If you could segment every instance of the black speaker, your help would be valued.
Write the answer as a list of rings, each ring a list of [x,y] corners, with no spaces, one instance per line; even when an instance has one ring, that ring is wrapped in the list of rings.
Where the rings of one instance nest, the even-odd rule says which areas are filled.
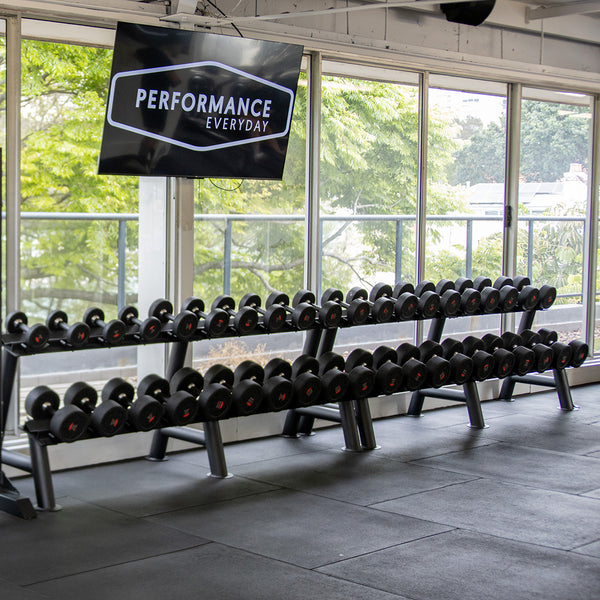
[[[495,5],[495,0],[485,0],[481,1],[474,1],[466,2],[441,4],[441,11],[445,14],[448,21],[476,26],[480,25],[489,16]]]

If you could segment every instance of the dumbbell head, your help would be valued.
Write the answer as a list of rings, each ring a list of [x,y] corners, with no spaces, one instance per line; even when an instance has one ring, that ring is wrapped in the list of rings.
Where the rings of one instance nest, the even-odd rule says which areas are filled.
[[[95,389],[85,382],[80,381],[72,384],[67,389],[63,398],[63,403],[66,405],[73,405],[89,414],[93,411],[96,406],[98,399],[98,394]]]
[[[571,363],[570,363],[572,367],[580,367],[587,358],[589,353],[589,349],[588,344],[580,340],[574,340],[568,343],[572,351]]]
[[[408,391],[414,391],[423,387],[427,381],[428,371],[426,366],[419,360],[413,357],[409,357],[401,366],[404,386]]]
[[[215,363],[204,372],[204,381],[206,385],[217,383],[230,388],[233,386],[235,378],[234,373],[231,369],[224,365],[219,363]]]
[[[541,342],[549,346],[555,343],[558,339],[558,335],[557,331],[546,328],[539,328],[538,333],[541,337]]]
[[[392,293],[392,297],[399,298],[402,294],[406,293],[415,294],[415,288],[413,284],[409,282],[404,281],[400,281],[395,284]]]
[[[283,377],[287,379],[291,379],[292,375],[292,365],[287,361],[279,357],[275,357],[267,362],[264,368],[265,380],[272,377],[278,376]]]
[[[182,426],[191,422],[196,415],[197,407],[196,398],[188,391],[183,389],[171,392],[171,386],[167,380],[155,374],[148,374],[138,383],[138,397],[152,397],[164,404],[164,409],[170,423],[177,426]]]
[[[519,334],[521,338],[521,344],[527,347],[531,347],[542,342],[542,338],[540,334],[529,329],[521,330]]]
[[[441,344],[433,340],[425,340],[419,347],[420,356],[419,357],[420,360],[425,363],[434,356],[439,356],[443,357],[444,353],[444,350]]]
[[[254,380],[260,385],[264,380],[265,375],[264,368],[256,362],[251,360],[244,360],[234,369],[234,386],[245,380]]]
[[[488,333],[483,335],[481,339],[484,344],[484,348],[487,352],[492,354],[499,348],[504,348],[504,342],[501,337],[492,333]]]
[[[448,360],[450,367],[450,378],[451,382],[460,385],[465,383],[471,378],[473,371],[473,360],[469,357],[459,352],[454,352]]]
[[[372,303],[370,307],[370,312],[375,322],[381,323],[390,321],[394,313],[394,303],[390,298],[380,294]],[[346,303],[350,304],[355,301],[367,301],[369,296],[364,288],[357,287],[353,287],[346,293]]]
[[[66,330],[65,342],[70,346],[74,348],[80,348],[84,346],[88,343],[90,336],[90,328],[85,323],[81,322],[76,323],[68,327],[68,318],[66,313],[60,310],[57,310],[50,313],[47,318],[46,325],[50,331],[57,331]]]
[[[395,349],[391,347],[387,346],[379,346],[374,350],[372,354],[373,368],[378,370],[384,363],[389,362],[396,363],[397,359],[397,354]]]
[[[170,381],[170,389],[177,391],[185,391],[197,398],[199,395],[204,385],[204,379],[201,373],[190,367],[183,367],[174,373]]]
[[[418,296],[422,296],[426,292],[436,292],[436,287],[434,283],[428,280],[422,280],[417,283],[414,293]]]
[[[442,293],[440,297],[440,308],[443,315],[447,317],[452,317],[457,315],[461,307],[461,295],[456,291],[452,289],[448,289]]]
[[[29,327],[26,314],[20,311],[15,311],[8,314],[6,320],[6,329],[8,333],[19,333],[23,335],[23,343],[33,350],[38,350],[44,347],[49,340],[50,332],[47,326],[40,324],[35,324]]]
[[[436,354],[427,360],[426,364],[428,375],[428,383],[431,387],[438,388],[450,383],[451,367],[449,361]]]
[[[148,310],[148,315],[156,318],[162,323],[167,323],[169,320],[169,316],[172,316],[174,311],[173,306],[171,302],[165,299],[158,299],[152,302]]]
[[[534,369],[535,362],[535,356],[533,350],[522,345],[517,345],[512,351],[515,357],[514,372],[518,375],[524,375],[530,372]]]
[[[467,336],[462,340],[464,354],[471,356],[478,350],[485,351],[485,344],[481,339],[474,336]]]
[[[398,392],[402,390],[404,379],[404,373],[401,366],[391,361],[387,361],[382,364],[375,372],[374,389],[375,393],[383,395],[390,395]]]
[[[373,365],[373,355],[367,350],[360,348],[356,348],[349,353],[346,359],[345,369],[349,376],[350,382],[350,393],[353,398],[364,398],[370,395],[373,389],[375,375],[372,369]]]
[[[248,334],[253,332],[258,325],[259,317],[257,310],[250,306],[243,306],[238,309],[233,318],[233,324],[236,330],[242,334]],[[211,307],[212,311],[219,309],[227,311],[235,311],[235,302],[231,296],[225,295],[220,295],[212,302]]]
[[[322,389],[326,396],[328,401],[340,401],[345,398],[349,385],[349,381],[348,374],[344,372],[345,366],[345,361],[342,356],[332,351],[323,354],[318,358],[319,366],[319,374],[321,381]]]
[[[256,379],[248,378],[243,378],[236,382],[232,391],[232,404],[238,416],[246,416],[257,413],[260,409],[263,401],[263,390],[261,385]]]
[[[525,311],[532,310],[537,306],[539,299],[539,290],[531,285],[525,285],[520,289],[518,301],[518,305]]]
[[[500,276],[495,281],[494,280],[493,287],[497,289],[501,289],[502,287],[507,286],[513,287],[513,282],[512,278],[505,276]]]
[[[222,309],[213,310],[209,314],[205,314],[205,305],[203,299],[196,297],[188,297],[183,302],[181,308],[182,312],[187,311],[194,313],[200,322],[202,318],[202,327],[207,333],[209,337],[218,337],[224,334],[228,328],[230,319],[229,314]]]
[[[573,349],[567,344],[558,341],[553,343],[550,347],[552,351],[553,357],[553,368],[561,370],[569,366],[571,362]]]
[[[494,373],[496,377],[501,378],[507,377],[513,373],[515,364],[515,355],[510,351],[502,347],[498,347],[493,351],[494,365]]]
[[[280,375],[273,375],[266,378],[263,384],[263,401],[268,410],[277,412],[289,408],[292,402],[293,388],[291,381],[287,378]]]
[[[532,347],[534,354],[534,370],[539,372],[543,372],[547,370],[552,367],[553,359],[553,353],[551,348],[541,343],[538,343]]]
[[[460,277],[456,279],[454,286],[457,291],[462,294],[466,289],[474,288],[473,281],[469,278],[464,277]]]
[[[441,298],[434,290],[429,289],[425,289],[421,295],[417,294],[418,298],[418,312],[425,318],[433,318],[437,313],[440,307]]]
[[[399,345],[396,350],[397,357],[396,361],[398,365],[403,365],[412,358],[419,360],[420,356],[420,349],[413,344],[406,342]]]
[[[449,360],[454,354],[459,353],[464,353],[463,343],[453,338],[447,338],[443,340],[441,344],[443,352],[443,357]]]
[[[319,368],[319,363],[317,359],[308,355],[301,355],[296,358],[292,364],[293,390],[295,403],[300,407],[309,406],[317,402],[321,391],[321,383],[318,376]]]
[[[318,316],[321,323],[325,328],[334,328],[338,327],[342,319],[343,310],[338,301],[330,300],[322,302],[322,306],[318,308]],[[292,301],[292,306],[295,308],[302,304],[314,305],[316,301],[314,293],[309,290],[303,289],[296,293]]]
[[[118,312],[118,318],[124,323],[127,328],[137,324],[139,334],[143,341],[151,341],[155,339],[160,335],[161,329],[160,321],[155,317],[149,317],[143,321],[139,321],[139,314],[137,309],[133,306],[125,306]]]
[[[494,372],[494,359],[492,355],[487,352],[478,349],[470,356],[473,362],[473,373],[472,377],[477,381],[483,381],[493,376]]]
[[[483,313],[490,313],[495,311],[499,308],[500,304],[500,292],[495,288],[491,286],[485,286],[480,290],[481,296],[481,301],[480,308]]]
[[[521,345],[521,339],[520,335],[510,331],[505,331],[507,332],[502,333],[501,338],[503,342],[504,348],[508,350],[512,350],[517,346]]]
[[[449,290],[456,291],[454,282],[448,279],[442,279],[435,285],[435,290],[441,297],[444,293]]]
[[[402,321],[412,320],[417,312],[418,304],[418,298],[414,293],[408,292],[404,292],[395,299],[394,311],[398,319]]]
[[[478,276],[473,279],[473,287],[481,292],[484,288],[488,287],[492,287],[492,282],[490,278],[485,276]]]
[[[517,307],[518,301],[519,292],[514,286],[508,285],[503,285],[499,290],[499,305],[500,309],[504,312],[509,312],[513,310]]]
[[[131,384],[122,378],[118,377],[109,380],[104,386],[101,393],[102,401],[105,402],[109,400],[115,401],[126,408],[132,403],[135,396],[135,389],[132,384]]]
[[[102,328],[102,338],[109,344],[119,344],[123,339],[125,331],[125,326],[123,322],[119,320],[112,320],[107,323],[105,321],[105,316],[103,310],[97,307],[87,308],[82,319],[91,329],[98,328]]]
[[[542,285],[539,290],[539,295],[538,308],[545,310],[551,307],[556,300],[557,292],[556,288],[550,285]]]
[[[478,312],[479,308],[481,304],[481,293],[477,290],[471,287],[468,287],[461,292],[461,297],[460,306],[461,310],[464,315],[473,315]]]
[[[518,275],[513,278],[513,284],[519,291],[526,285],[531,285],[531,282],[528,276]]]
[[[231,409],[232,403],[232,393],[231,388],[221,383],[213,382],[215,383],[207,383],[204,387],[198,398],[198,415],[202,421],[215,421],[226,417]],[[207,381],[206,377],[208,370],[205,374],[205,381]]]

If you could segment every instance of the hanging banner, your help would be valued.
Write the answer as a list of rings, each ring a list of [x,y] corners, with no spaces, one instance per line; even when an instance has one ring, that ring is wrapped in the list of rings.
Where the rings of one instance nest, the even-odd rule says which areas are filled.
[[[124,23],[119,23],[117,28],[98,173],[102,174],[281,179],[286,155],[303,46],[232,37],[214,34]]]

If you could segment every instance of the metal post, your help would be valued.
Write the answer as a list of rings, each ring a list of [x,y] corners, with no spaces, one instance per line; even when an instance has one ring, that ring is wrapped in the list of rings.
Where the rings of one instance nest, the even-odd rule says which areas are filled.
[[[481,404],[477,386],[473,380],[464,384],[463,387],[465,395],[465,399],[470,421],[470,427],[476,429],[481,429],[485,428],[485,424],[481,408]]]
[[[224,248],[223,263],[223,293],[229,295],[231,292],[231,275],[232,253],[232,222],[230,219],[226,219],[225,224]]]
[[[395,223],[396,235],[396,242],[395,265],[395,282],[400,282],[402,279],[402,256],[403,234],[403,219],[398,218]]]
[[[118,221],[118,274],[117,281],[118,279],[117,296],[117,305],[119,310],[126,305],[125,281],[126,263],[126,236],[127,232],[126,229],[127,225],[126,221],[122,219]]]
[[[533,274],[532,276],[533,266],[533,258],[534,236],[534,223],[532,219],[528,219],[528,239],[527,262],[527,275],[531,281],[533,278]]]
[[[467,279],[472,277],[473,251],[473,223],[472,219],[467,219],[466,224],[466,266],[465,271]]]
[[[33,435],[29,435],[29,445],[32,464],[32,471],[36,493],[37,505],[37,510],[59,511],[61,507],[56,505],[50,467],[47,446],[42,445]]]
[[[355,408],[355,401],[344,401],[339,403],[340,413],[345,445],[344,450],[352,452],[363,451],[359,436]]]
[[[571,394],[570,388],[565,370],[563,369],[553,369],[553,374],[561,410],[566,411],[572,411],[579,407],[574,406]]]
[[[216,421],[210,421],[203,424],[204,431],[205,443],[209,460],[209,464],[211,469],[210,476],[217,478],[225,478],[230,477],[227,470],[222,437],[219,423]]]

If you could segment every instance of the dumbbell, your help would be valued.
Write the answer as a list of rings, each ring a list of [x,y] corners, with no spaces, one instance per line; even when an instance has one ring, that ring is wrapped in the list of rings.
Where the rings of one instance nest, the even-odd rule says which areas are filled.
[[[8,314],[6,320],[6,329],[8,333],[15,334],[20,334],[20,343],[25,346],[33,350],[40,350],[47,344],[50,334],[48,327],[42,324],[35,324],[28,327],[28,319],[25,313],[19,311],[15,311]]]
[[[74,405],[66,405],[59,409],[60,399],[57,393],[47,386],[41,385],[32,389],[28,394],[25,401],[25,407],[27,412],[34,420],[49,419],[49,431],[58,440],[64,442],[73,442],[81,438],[86,431],[90,423],[90,416]]]
[[[130,383],[120,377],[116,377],[109,380],[104,386],[101,393],[101,397],[104,403],[111,400],[116,402],[124,408],[127,412],[127,421],[131,424],[134,429],[141,431],[149,431],[159,426],[164,410],[163,404],[151,396],[140,396],[134,401],[135,389]]]
[[[284,308],[280,304],[275,304],[266,309],[261,308],[261,299],[259,295],[252,293],[246,293],[239,302],[240,309],[247,307],[253,308],[258,314],[262,315],[262,324],[265,330],[270,333],[282,331],[285,327],[286,323],[287,314]]]
[[[554,303],[556,299],[557,295],[557,291],[555,287],[547,284],[543,284],[539,289],[538,309],[545,310],[551,307]]]
[[[417,311],[418,300],[414,294],[410,293],[399,293],[399,297],[394,297],[394,291],[391,286],[385,283],[377,283],[371,290],[369,294],[369,299],[373,304],[373,310],[377,312],[382,311],[381,306],[384,305],[386,310],[392,309],[392,315],[387,319],[390,320],[394,314],[399,320],[403,321],[412,319]]]
[[[349,378],[349,397],[356,399],[361,399],[369,397],[372,393],[375,381],[375,374],[373,370],[373,357],[371,353],[361,348],[356,348],[349,353],[346,359],[345,366],[345,370]]]
[[[171,302],[165,299],[156,299],[150,306],[148,312],[148,316],[157,318],[163,325],[171,321],[171,329],[166,332],[181,341],[189,340],[196,332],[198,325],[198,317],[192,312],[188,310],[182,310],[178,315],[174,315],[173,306]]]
[[[388,284],[379,282],[370,290],[369,294],[368,301],[372,303],[372,312],[377,315],[383,318],[385,320],[377,322],[386,322],[391,320],[396,313],[396,301],[393,297],[393,288]]]
[[[554,369],[558,369],[560,370],[570,366],[573,351],[570,345],[558,341],[558,335],[556,331],[545,328],[540,328],[537,333],[540,335],[542,343],[549,347],[552,351],[553,357],[552,365]]]
[[[525,286],[527,285],[531,285],[531,281],[530,281],[529,277],[522,275],[518,275],[513,278],[513,284],[517,289],[519,291]]]
[[[492,355],[494,359],[494,375],[499,378],[503,378],[508,376],[513,373],[515,362],[515,357],[512,351],[506,349],[504,345],[504,340],[496,334],[489,333],[484,335],[481,339],[484,344],[485,351]]]
[[[473,315],[478,312],[481,302],[481,295],[479,291],[474,288],[473,280],[465,277],[459,277],[455,282],[455,290],[461,294],[461,303],[460,307],[462,315]]]
[[[371,320],[376,323],[380,323],[389,322],[392,318],[394,314],[394,302],[388,297],[379,296],[375,301],[369,300],[369,296],[366,290],[358,286],[355,286],[348,291],[346,295],[346,303],[349,304],[356,300],[362,300],[368,302],[369,306]]]
[[[171,387],[168,381],[162,377],[156,374],[147,374],[138,384],[138,397],[150,396],[162,404],[169,421],[172,425],[179,426],[183,426],[191,423],[194,419],[198,409],[198,405],[195,397],[187,391],[183,390],[177,390],[171,393]]]
[[[96,390],[85,382],[80,381],[74,383],[66,390],[63,401],[65,406],[72,405],[82,410],[90,416],[90,424],[95,433],[104,437],[111,437],[121,432],[126,424],[127,412],[125,408],[113,400],[106,400],[102,402],[97,407],[98,394]]]
[[[233,382],[233,372],[223,365],[217,364],[211,366],[206,373],[208,379],[191,367],[183,367],[174,374],[170,381],[171,389],[188,392],[197,399],[198,407],[196,419],[202,421],[213,421],[226,417],[232,405],[231,392],[231,386]]]
[[[189,311],[196,315],[199,327],[205,330],[210,338],[221,336],[226,332],[229,326],[230,318],[229,314],[222,309],[216,309],[207,314],[205,311],[205,305],[203,299],[196,297],[188,297],[183,302],[181,308],[182,312]]]
[[[290,300],[287,294],[280,292],[272,292],[268,297],[265,303],[266,309],[276,305],[281,306],[291,317],[292,325],[299,330],[305,330],[310,329],[314,325],[317,316],[317,312],[314,306],[306,303],[301,303],[294,307],[290,306]]]
[[[439,310],[441,301],[440,297],[436,292],[434,283],[427,280],[423,280],[416,284],[414,292],[418,299],[418,303],[417,314],[425,319],[435,317]]]
[[[396,317],[401,321],[405,321],[414,319],[418,306],[418,299],[414,292],[414,286],[408,282],[399,282],[393,287],[392,296],[395,301],[394,310]]]
[[[289,362],[281,358],[276,357],[267,362],[264,368],[263,395],[266,408],[270,411],[280,411],[290,407],[293,399],[293,388],[291,380],[292,376],[292,367]]]
[[[86,310],[84,314],[83,321],[87,324],[91,331],[90,335],[95,338],[102,339],[107,345],[115,345],[120,343],[123,339],[125,331],[125,325],[122,320],[115,319],[106,323],[104,312],[99,308],[93,307]]]
[[[473,287],[480,292],[481,296],[480,308],[480,312],[484,314],[488,314],[497,310],[500,305],[500,294],[499,290],[493,287],[491,279],[484,276],[479,276],[473,279]]]
[[[404,379],[404,374],[401,366],[397,364],[397,354],[395,349],[387,346],[379,346],[373,352],[373,369],[375,370],[374,393],[378,395],[390,395],[398,392],[402,390]]]
[[[540,299],[540,293],[539,289],[531,285],[527,284],[523,284],[519,289],[518,305],[522,310],[527,311],[532,310],[536,308]],[[528,279],[524,279],[523,281],[528,281]]]
[[[321,391],[321,382],[318,376],[320,366],[318,360],[314,357],[306,354],[302,354],[295,359],[292,364],[292,382],[294,403],[300,407],[306,407],[318,403]]]
[[[319,375],[321,382],[322,403],[334,402],[338,402],[345,399],[350,385],[349,377],[345,370],[345,360],[341,355],[332,351],[324,352],[318,359],[319,365]]]
[[[428,385],[434,388],[438,388],[451,382],[451,367],[449,361],[443,357],[444,353],[443,347],[438,343],[432,340],[426,340],[419,346],[420,360],[426,367],[428,374]]]
[[[362,325],[368,321],[370,313],[370,306],[367,301],[359,298],[350,303],[344,302],[344,296],[341,290],[334,288],[328,288],[322,295],[321,299],[322,305],[330,301],[337,302],[346,312],[342,319],[346,321],[351,325]]]
[[[126,327],[132,327],[137,324],[137,331],[133,334],[143,342],[151,341],[157,338],[161,332],[161,322],[155,317],[149,317],[143,321],[139,319],[139,311],[133,306],[125,306],[118,312],[118,318],[123,322]]]
[[[436,284],[435,289],[436,293],[440,296],[440,308],[443,315],[447,317],[453,317],[457,315],[461,307],[461,294],[455,290],[454,282],[447,279],[442,279]]]
[[[254,361],[250,360],[244,360],[234,369],[234,380],[232,396],[233,405],[238,415],[243,416],[254,414],[260,411],[263,401],[263,390],[262,386],[265,374],[262,366]]]
[[[572,356],[570,366],[575,367],[580,367],[587,358],[589,353],[589,349],[588,344],[580,340],[574,340],[568,343],[572,351]]]
[[[481,339],[474,336],[468,336],[462,340],[464,354],[473,360],[473,379],[477,381],[482,381],[491,377],[494,373],[494,360],[492,355],[485,351],[485,346]]]
[[[314,306],[321,324],[326,328],[334,328],[338,327],[342,319],[343,310],[340,304],[332,300],[325,302],[320,306],[316,306],[316,298],[313,292],[306,289],[302,289],[297,292],[292,300],[292,307],[296,308],[301,305],[308,304]]]
[[[512,352],[515,358],[515,362],[513,372],[521,376],[526,374],[533,370],[535,365],[535,355],[533,351],[523,345],[520,335],[513,332],[508,331],[503,333],[501,337],[504,342],[505,349]]]
[[[236,307],[234,299],[230,296],[224,294],[216,297],[211,306],[211,310],[221,309],[225,311],[229,316],[233,318],[233,327],[235,331],[243,335],[253,333],[258,324],[259,316],[255,308],[248,306],[241,307],[237,312],[235,309]]]
[[[50,313],[47,318],[46,325],[50,331],[64,332],[63,336],[59,339],[60,343],[75,349],[83,347],[88,343],[90,336],[90,329],[88,325],[82,322],[78,322],[70,326],[68,324],[68,318],[66,313],[60,310],[57,310]]]
[[[493,282],[493,287],[499,290],[499,303],[500,309],[504,312],[509,312],[513,310],[517,307],[519,292],[515,286],[514,286],[512,278],[505,276],[500,276]]]
[[[553,353],[550,347],[542,343],[542,339],[539,333],[526,329],[519,333],[522,345],[533,350],[535,356],[534,363],[534,371],[543,372],[552,367],[553,361]]]
[[[464,349],[462,343],[458,340],[451,338],[447,338],[441,342],[443,353],[443,357],[450,363],[450,378],[453,383],[461,385],[470,380],[473,373],[474,366],[472,359],[464,354]]]
[[[396,350],[396,361],[402,368],[404,385],[408,391],[414,391],[424,386],[427,380],[427,368],[420,360],[420,352],[418,347],[410,343],[406,342],[399,345]]]

